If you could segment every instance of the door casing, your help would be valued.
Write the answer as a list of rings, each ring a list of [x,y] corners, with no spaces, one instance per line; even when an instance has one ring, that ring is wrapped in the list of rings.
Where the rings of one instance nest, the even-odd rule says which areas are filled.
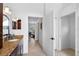
[[[77,43],[76,45],[77,39],[77,10],[76,6],[71,7],[73,6],[71,5],[69,6],[68,6],[63,9],[62,10],[62,14],[61,12],[60,18],[58,22],[60,23],[58,23],[59,25],[59,31],[57,32],[59,32],[58,36],[59,40],[59,50],[61,50],[61,40],[62,36],[61,31],[61,17],[68,15],[75,12],[75,55],[77,55]]]

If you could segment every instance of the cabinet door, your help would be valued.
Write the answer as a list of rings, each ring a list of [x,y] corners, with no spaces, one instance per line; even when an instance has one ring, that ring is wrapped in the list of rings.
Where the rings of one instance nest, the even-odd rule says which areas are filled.
[[[17,50],[18,52],[17,46],[13,52],[12,52],[10,56],[17,56]]]
[[[15,49],[11,54],[10,56],[22,56],[23,54],[23,41],[21,41]]]
[[[21,55],[23,55],[23,39],[20,44],[21,44]]]
[[[22,56],[23,54],[23,41],[22,39],[18,46],[18,50],[17,54],[18,56]]]
[[[3,5],[4,4],[0,3],[0,47],[1,49],[3,44],[2,35],[2,29],[3,17]]]

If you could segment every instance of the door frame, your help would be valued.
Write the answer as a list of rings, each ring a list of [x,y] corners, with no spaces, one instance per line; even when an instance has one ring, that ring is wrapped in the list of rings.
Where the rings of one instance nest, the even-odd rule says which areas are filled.
[[[48,51],[48,49],[47,49],[45,41],[46,37],[44,36],[46,36],[45,33],[45,27],[46,29],[45,25],[45,23],[46,25],[45,20],[49,13],[50,15],[50,12],[47,12],[46,8],[48,8],[46,6],[48,5],[44,4],[44,13],[43,18],[44,16],[43,21],[43,50],[47,56],[49,54]],[[52,15],[51,15],[53,19],[53,13],[52,12],[54,11],[51,12]],[[49,40],[51,38],[50,36]],[[53,49],[51,50],[53,51]],[[53,54],[54,54],[55,53],[53,53]]]
[[[59,26],[58,36],[59,40],[59,46],[58,50],[61,50],[61,40],[62,36],[61,31],[61,19],[62,21],[61,17],[68,15],[74,12],[75,12],[75,55],[77,55],[77,43],[76,45],[77,41],[77,10],[76,5],[71,5],[66,7],[60,10],[62,10],[60,17],[59,18],[58,24]]]

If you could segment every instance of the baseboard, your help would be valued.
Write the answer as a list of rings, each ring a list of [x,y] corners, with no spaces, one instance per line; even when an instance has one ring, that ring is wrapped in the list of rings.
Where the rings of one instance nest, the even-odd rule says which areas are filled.
[[[65,48],[67,49],[63,49],[60,51],[69,50],[75,51],[75,49],[69,48]]]
[[[62,50],[56,49],[53,50],[61,52],[60,51]]]
[[[26,53],[21,56],[28,56],[28,54]]]

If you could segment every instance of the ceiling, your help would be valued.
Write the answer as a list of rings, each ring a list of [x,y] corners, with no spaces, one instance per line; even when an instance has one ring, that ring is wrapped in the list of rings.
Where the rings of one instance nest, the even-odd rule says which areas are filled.
[[[43,17],[44,11],[44,3],[4,3],[3,6],[8,6],[12,12],[12,14],[13,16],[22,17],[32,16],[32,19],[31,17],[29,21],[33,21],[35,22],[39,21],[35,18],[38,17]],[[46,12],[48,13],[52,11],[52,9],[54,13],[57,14],[62,7],[64,6],[68,6],[70,4],[67,4],[63,3],[65,4],[61,3],[46,3]],[[35,19],[33,19],[34,16]]]
[[[33,17],[29,16],[28,18],[28,22],[31,23],[39,23],[37,22],[41,21],[42,17]]]
[[[22,15],[35,16],[43,16],[43,3],[5,3],[2,5],[7,6],[8,6],[12,12],[12,15],[17,15],[15,16]]]

